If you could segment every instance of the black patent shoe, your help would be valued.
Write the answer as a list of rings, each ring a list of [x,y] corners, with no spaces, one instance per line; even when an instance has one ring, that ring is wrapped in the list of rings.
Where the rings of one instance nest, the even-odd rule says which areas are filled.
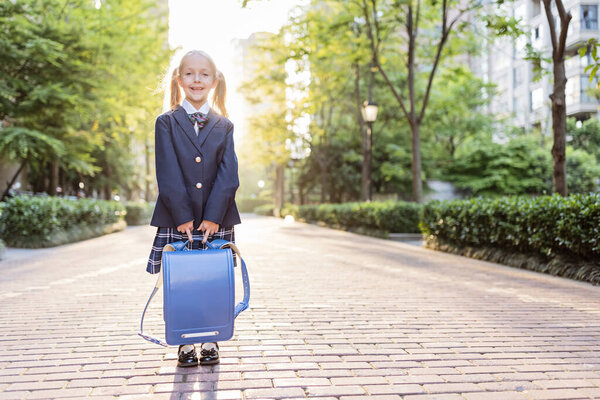
[[[200,365],[212,365],[217,364],[219,363],[219,359],[218,344],[215,343],[216,347],[211,348],[210,350],[204,349],[201,350]]]
[[[195,346],[191,351],[187,352],[183,351],[182,348],[184,346],[179,346],[178,355],[178,360],[177,367],[194,367],[198,366],[198,360],[195,348]]]

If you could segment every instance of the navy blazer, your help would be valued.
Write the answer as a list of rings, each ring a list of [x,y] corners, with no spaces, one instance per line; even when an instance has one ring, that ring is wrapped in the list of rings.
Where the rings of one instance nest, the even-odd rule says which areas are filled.
[[[174,228],[194,219],[194,229],[198,227],[204,219],[218,224],[222,227],[229,227],[242,222],[235,202],[235,194],[239,184],[237,157],[234,150],[233,125],[227,118],[217,114],[211,109],[208,114],[208,123],[196,134],[184,108],[180,106],[174,110],[164,113],[157,118],[155,129],[155,152],[156,170],[159,192],[151,222],[153,226]]]

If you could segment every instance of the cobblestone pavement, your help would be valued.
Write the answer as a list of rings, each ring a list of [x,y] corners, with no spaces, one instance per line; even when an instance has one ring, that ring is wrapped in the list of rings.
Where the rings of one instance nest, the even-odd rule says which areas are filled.
[[[132,227],[123,232],[54,249],[34,250],[9,250],[5,261],[0,262],[0,399],[84,398],[109,399],[210,399],[317,398],[322,400],[395,399],[600,399],[600,287],[432,251],[400,243],[370,238],[314,226],[248,215],[236,231],[239,245],[248,264],[252,286],[251,309],[241,314],[236,323],[236,337],[221,344],[222,363],[217,367],[176,368],[176,348],[167,349],[145,342],[136,335],[140,314],[156,278],[145,272],[145,262],[154,232],[152,227]],[[156,298],[150,312],[149,331],[161,335],[161,297]]]

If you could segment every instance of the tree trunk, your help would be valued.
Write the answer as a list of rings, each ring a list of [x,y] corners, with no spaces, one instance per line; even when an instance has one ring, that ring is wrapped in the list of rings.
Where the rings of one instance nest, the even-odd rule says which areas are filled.
[[[412,120],[410,125],[411,129],[412,157],[412,199],[414,202],[421,203],[423,202],[422,185],[422,181],[421,177],[422,173],[421,165],[420,142],[420,125]]]
[[[149,203],[150,199],[150,178],[151,170],[150,149],[150,145],[146,139],[144,144],[145,156],[145,173],[144,180],[145,184],[144,193],[144,200]]]
[[[305,200],[304,186],[303,185],[299,183],[298,186],[299,205],[304,205],[306,201]]]
[[[325,165],[320,164],[321,166],[321,203],[326,203],[327,201],[327,196],[329,192],[329,179],[328,175],[327,166]]]
[[[56,189],[58,185],[59,179],[58,181],[59,175],[59,168],[58,161],[55,160],[50,163],[50,173],[49,186],[47,192],[48,194],[52,196],[56,195]]]
[[[290,204],[294,204],[295,203],[294,192],[294,171],[295,165],[294,167],[293,161],[289,169],[289,199]]]
[[[7,181],[7,186],[5,190],[2,195],[2,197],[0,201],[4,201],[8,195],[11,188],[14,184],[19,175],[22,171],[26,165],[26,161],[23,161],[19,167],[17,171],[13,176],[9,183]]]
[[[277,164],[275,172],[275,201],[274,214],[276,217],[280,217],[281,208],[283,208],[284,202],[284,164]]]
[[[564,63],[564,57],[560,60],[554,60],[553,65],[554,81],[553,92],[550,96],[552,103],[553,146],[552,148],[553,164],[553,179],[554,191],[562,196],[566,196],[568,192],[567,188],[566,171],[566,157],[565,153],[566,139],[566,106],[565,95],[566,77]]]
[[[553,145],[552,149],[553,165],[553,183],[555,192],[563,196],[567,196],[566,166],[565,158],[566,127],[566,110],[565,89],[567,80],[565,72],[564,61],[565,48],[568,28],[572,16],[565,8],[562,0],[555,0],[554,5],[559,17],[558,30],[555,21],[551,0],[543,0],[544,6],[549,28],[550,37],[552,45],[553,75],[554,80],[553,87],[553,92],[550,96],[552,105]]]
[[[362,145],[361,144],[363,159],[361,169],[361,200],[366,202],[369,198],[368,188],[369,182],[368,183],[369,172],[367,166],[366,152],[367,142],[367,133],[364,127],[365,123],[362,117],[362,107],[363,107],[360,95],[360,70],[359,65],[355,63],[354,65],[355,71],[354,92],[356,104],[356,110],[358,126]]]

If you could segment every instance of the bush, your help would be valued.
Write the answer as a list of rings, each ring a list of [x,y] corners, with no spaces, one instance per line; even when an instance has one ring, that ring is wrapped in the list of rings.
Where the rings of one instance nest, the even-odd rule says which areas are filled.
[[[386,202],[361,202],[334,204],[304,205],[298,206],[287,206],[282,209],[282,216],[289,214],[296,218],[312,222],[321,222],[327,225],[350,230],[365,230],[377,231],[381,234],[392,232],[405,233],[418,233],[422,206],[416,203],[393,201]]]
[[[596,161],[596,157],[592,154],[580,149],[572,149],[569,145],[566,149],[566,164],[568,188],[568,192],[572,194],[579,193],[584,193],[597,192],[600,188],[600,164]]]
[[[271,204],[264,204],[266,205],[259,206],[254,209],[253,212],[259,215],[269,216],[273,216],[274,214],[274,206]]]
[[[153,213],[154,207],[154,203],[142,201],[137,202],[125,202],[125,208],[126,212],[125,219],[128,225],[132,226],[137,225],[145,225],[149,224]]]
[[[478,140],[468,143],[456,154],[455,159],[449,168],[447,178],[459,189],[473,196],[479,196],[494,197],[508,195],[523,195],[528,194],[535,195],[547,193],[552,190],[552,162],[550,154],[540,146],[532,137],[521,137],[504,144],[496,143],[485,140]]]
[[[422,229],[424,233],[440,240],[465,246],[492,246],[525,253],[534,253],[547,258],[564,255],[590,260],[600,260],[600,194],[564,196],[554,195],[534,198],[526,197],[508,197],[496,199],[485,199],[481,198],[446,202],[432,202],[425,205],[423,217]]]
[[[119,202],[90,199],[74,199],[21,195],[8,199],[3,205],[0,217],[0,238],[4,239],[7,245],[17,247],[47,247],[85,239],[105,233],[107,226],[122,222],[124,228],[123,217],[125,213],[125,207]]]
[[[250,212],[254,212],[255,209],[260,206],[267,205],[272,203],[272,199],[266,198],[237,197],[236,202],[239,212],[246,213]]]

